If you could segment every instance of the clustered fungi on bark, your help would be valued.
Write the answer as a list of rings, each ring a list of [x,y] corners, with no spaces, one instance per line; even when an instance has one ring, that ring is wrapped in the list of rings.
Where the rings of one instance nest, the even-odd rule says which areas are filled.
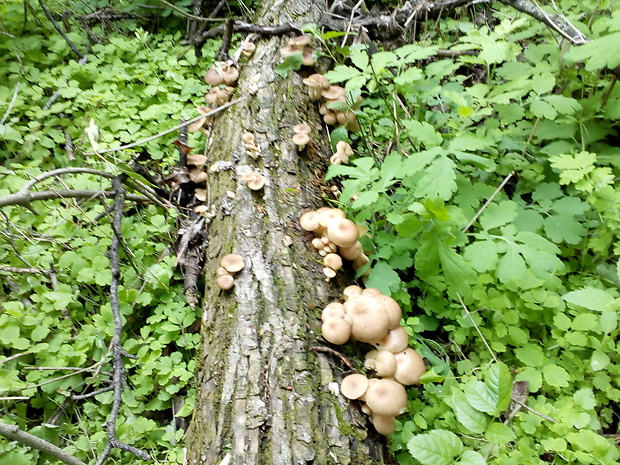
[[[331,85],[327,79],[320,74],[316,73],[311,75],[307,78],[303,79],[304,84],[308,87],[308,93],[312,101],[322,101],[319,107],[319,112],[322,116],[324,122],[329,125],[336,126],[345,126],[349,131],[358,132],[360,128],[354,111],[359,109],[363,98],[360,95],[350,108],[346,108],[348,104],[345,90],[342,86]]]
[[[323,207],[316,210],[304,213],[300,218],[300,224],[305,231],[313,232],[316,237],[312,241],[313,246],[323,258],[324,267],[323,271],[328,281],[336,276],[336,271],[343,266],[342,258],[353,262],[353,267],[357,272],[368,263],[368,257],[363,253],[362,246],[359,240],[360,233],[356,224],[345,218],[345,214],[342,210],[335,208]]]
[[[220,266],[216,272],[217,276],[216,283],[219,288],[223,290],[230,290],[234,285],[234,274],[240,272],[244,267],[244,260],[240,255],[234,254],[226,254],[220,261]]]
[[[385,435],[393,434],[396,426],[395,418],[407,409],[407,396],[404,385],[417,384],[426,370],[422,357],[414,350],[408,347],[408,334],[400,324],[402,313],[401,308],[395,300],[383,294],[376,288],[363,289],[356,285],[352,285],[345,288],[343,292],[344,303],[334,302],[327,305],[322,313],[322,335],[329,342],[340,345],[352,340],[372,344],[375,348],[367,353],[365,360],[365,368],[376,372],[378,378],[369,378],[360,374],[352,374],[343,379],[340,389],[341,393],[349,399],[362,401],[362,411],[370,416],[373,424],[378,433]]]

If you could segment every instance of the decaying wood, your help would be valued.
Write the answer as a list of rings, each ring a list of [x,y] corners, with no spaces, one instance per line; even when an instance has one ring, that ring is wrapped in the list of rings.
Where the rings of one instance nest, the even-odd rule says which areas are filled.
[[[283,60],[278,48],[286,45],[286,40],[275,37],[258,43],[254,57],[243,67],[238,88],[240,95],[249,95],[249,79],[260,72],[259,90],[246,101],[230,108],[215,119],[209,156],[221,169],[211,169],[209,181],[211,201],[217,212],[208,228],[202,334],[203,338],[197,380],[197,400],[191,427],[187,436],[188,465],[217,465],[230,453],[229,463],[248,465],[280,465],[307,464],[324,465],[388,463],[383,443],[358,409],[341,396],[334,395],[332,382],[340,381],[344,368],[330,356],[309,350],[318,343],[321,308],[329,302],[330,288],[324,280],[318,258],[308,247],[306,234],[298,227],[298,215],[320,205],[319,193],[314,186],[315,170],[322,171],[330,153],[315,105],[309,102],[299,73],[292,73],[287,80],[274,74],[274,67]],[[266,2],[262,16],[267,23],[285,23],[293,20],[316,21],[327,6],[317,1],[273,0]],[[235,278],[235,288],[223,293],[214,285],[219,259],[230,251],[244,256],[245,267]],[[303,121],[313,125],[312,149],[326,158],[312,160],[303,152],[299,154],[291,141],[293,125]],[[255,169],[268,179],[263,191],[253,192],[240,180],[240,174]],[[246,131],[253,132],[260,146],[260,156],[254,160],[245,151],[241,136]]]

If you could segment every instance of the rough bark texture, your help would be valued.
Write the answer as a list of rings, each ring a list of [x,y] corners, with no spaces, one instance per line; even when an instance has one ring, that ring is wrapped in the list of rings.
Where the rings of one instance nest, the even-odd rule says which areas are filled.
[[[209,175],[209,199],[219,212],[209,225],[202,334],[203,342],[197,384],[197,403],[188,437],[188,465],[216,465],[230,453],[230,465],[357,464],[385,463],[386,455],[382,442],[356,407],[329,391],[328,383],[339,380],[343,370],[340,362],[308,350],[318,342],[321,309],[330,300],[329,287],[323,279],[318,256],[308,248],[308,235],[299,229],[298,220],[300,213],[321,205],[320,194],[314,184],[317,166],[322,170],[329,152],[326,133],[321,132],[316,107],[309,102],[299,74],[293,72],[288,79],[279,78],[272,69],[283,60],[278,49],[286,44],[286,38],[274,38],[259,42],[253,58],[243,68],[238,88],[240,95],[248,94],[248,78],[261,72],[260,88],[255,96],[229,109],[215,120],[209,162],[233,162],[235,166]],[[260,21],[269,24],[317,20],[326,6],[302,0],[274,0],[267,5]],[[235,277],[236,285],[231,291],[221,292],[214,284],[219,259],[230,251],[242,255],[247,267]],[[305,152],[298,154],[291,140],[292,126],[305,120],[313,126],[315,161]],[[241,180],[240,174],[254,168],[268,177],[264,190],[257,193],[249,190]],[[241,137],[244,130],[253,132],[261,148],[260,158],[253,160],[245,151]]]

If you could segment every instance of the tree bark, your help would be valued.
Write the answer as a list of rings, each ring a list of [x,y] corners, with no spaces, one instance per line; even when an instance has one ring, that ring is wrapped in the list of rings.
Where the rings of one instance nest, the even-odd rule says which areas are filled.
[[[248,79],[260,72],[259,91],[247,100],[228,109],[215,120],[209,154],[209,164],[218,161],[223,170],[210,173],[208,188],[210,202],[219,211],[209,225],[205,277],[201,355],[199,359],[196,408],[187,438],[188,465],[216,465],[225,459],[234,465],[349,464],[383,464],[388,457],[382,441],[356,406],[331,392],[329,383],[339,381],[345,368],[336,360],[309,350],[314,345],[320,345],[320,312],[330,299],[330,293],[340,294],[325,283],[318,255],[310,251],[307,234],[298,226],[298,217],[303,212],[320,206],[320,194],[313,181],[324,171],[330,151],[316,108],[309,100],[300,74],[294,72],[285,80],[274,73],[274,67],[283,60],[278,48],[286,45],[286,38],[275,38],[258,42],[254,57],[243,67],[238,88],[239,95],[248,95]],[[257,23],[276,24],[316,21],[327,8],[320,0],[267,0]],[[245,267],[235,278],[236,287],[223,293],[215,285],[216,271],[221,256],[232,252],[244,256]],[[299,154],[291,141],[293,125],[307,121],[314,127],[312,147]],[[263,191],[253,192],[240,180],[240,174],[253,169],[267,177]],[[253,132],[261,148],[260,158],[253,160],[245,151],[241,136],[246,131]]]

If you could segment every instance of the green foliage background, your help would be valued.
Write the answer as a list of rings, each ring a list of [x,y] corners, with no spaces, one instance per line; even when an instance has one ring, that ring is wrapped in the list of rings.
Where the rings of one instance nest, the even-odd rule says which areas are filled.
[[[365,133],[358,140],[358,156],[350,166],[331,165],[327,178],[338,178],[343,185],[340,203],[369,233],[364,245],[371,252],[372,270],[366,286],[376,287],[398,299],[408,311],[406,322],[413,346],[432,363],[421,390],[411,389],[409,413],[402,416],[391,445],[401,464],[517,464],[572,463],[617,464],[619,379],[618,352],[619,269],[618,264],[618,212],[620,193],[616,186],[620,157],[618,126],[620,89],[609,69],[620,65],[614,44],[620,27],[618,2],[574,3],[567,1],[557,5],[593,41],[581,47],[567,47],[540,23],[504,6],[493,12],[494,27],[475,27],[466,16],[428,23],[417,43],[369,56],[361,47],[345,51],[348,61],[326,74],[330,82],[343,82],[354,97],[361,93],[365,101],[358,115]],[[513,382],[526,382],[527,409],[509,403]],[[348,138],[343,131],[335,131],[334,140]]]
[[[363,48],[342,49],[343,62],[327,75],[332,82],[343,82],[352,95],[363,94],[361,137],[335,130],[332,139],[349,138],[357,142],[357,157],[350,166],[332,166],[327,175],[342,183],[341,206],[370,233],[364,240],[373,265],[368,284],[390,294],[404,306],[411,344],[431,363],[422,387],[410,389],[409,413],[402,415],[390,445],[401,464],[475,464],[618,463],[618,345],[620,192],[615,185],[620,165],[617,128],[620,115],[620,90],[608,69],[620,64],[615,48],[620,30],[618,1],[580,2],[560,1],[557,7],[594,42],[570,48],[539,23],[507,7],[493,5],[493,26],[474,24],[478,7],[420,25],[417,43],[369,56]],[[94,122],[101,148],[129,143],[168,128],[182,117],[191,117],[206,88],[199,74],[211,64],[179,46],[178,24],[152,31],[132,20],[109,32],[93,25],[93,33],[104,40],[91,44],[88,63],[79,65],[63,40],[33,5],[26,20],[21,2],[0,3],[0,86],[0,115],[18,95],[0,131],[0,196],[15,192],[29,179],[44,171],[65,166],[85,166],[116,172],[140,152],[124,151],[105,157],[84,156],[91,148],[85,130]],[[112,330],[108,299],[110,224],[102,203],[69,200],[38,203],[39,216],[21,207],[2,208],[0,264],[55,271],[56,282],[42,274],[3,274],[0,289],[0,338],[3,361],[0,365],[0,396],[25,398],[0,401],[2,420],[51,441],[88,463],[101,452],[106,437],[102,427],[113,399],[110,391],[85,401],[68,401],[68,396],[105,388]],[[198,334],[188,331],[199,315],[186,306],[170,248],[174,214],[156,207],[133,205],[124,221],[121,309],[125,318],[124,349],[138,358],[125,360],[129,380],[117,432],[122,441],[147,450],[160,462],[182,463],[182,432],[176,430],[174,418],[191,414],[194,392],[191,385]],[[171,134],[143,146],[152,170],[160,171],[177,162]],[[47,458],[17,443],[0,440],[0,459],[16,465],[46,462]],[[108,189],[107,180],[89,175],[71,175],[44,183],[45,188]],[[528,410],[509,403],[513,384],[526,381]],[[83,51],[87,37],[76,27],[68,36]],[[76,145],[75,161],[69,161],[65,147],[67,133]],[[113,463],[134,463],[134,457],[114,451]],[[180,410],[172,406],[175,394],[188,400]],[[60,96],[47,110],[44,105],[58,89]],[[205,52],[212,54],[218,44],[209,43]],[[470,222],[491,197],[477,220]]]

